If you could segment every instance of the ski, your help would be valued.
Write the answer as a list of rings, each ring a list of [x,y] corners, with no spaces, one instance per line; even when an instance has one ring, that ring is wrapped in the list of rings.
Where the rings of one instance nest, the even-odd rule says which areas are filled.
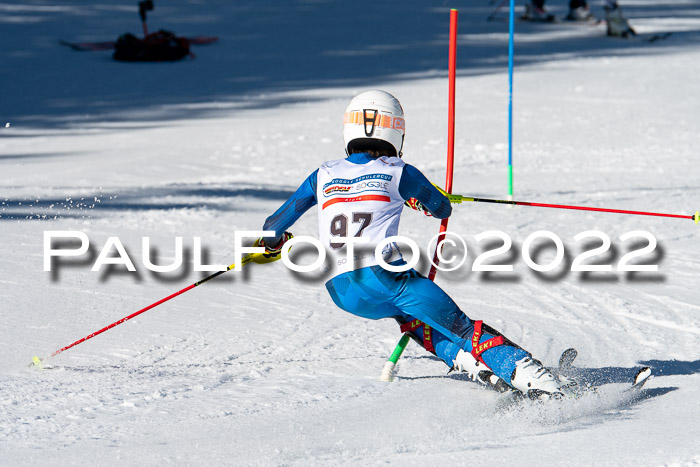
[[[561,355],[559,360],[559,364],[558,364],[560,372],[564,371],[570,368],[578,354],[577,350],[573,348],[569,348],[564,351]]]
[[[185,37],[185,38],[190,44],[191,45],[206,45],[218,41],[218,37],[214,36],[196,36],[194,37]]]
[[[618,38],[638,42],[642,42],[653,43],[659,41],[664,40],[668,38],[672,35],[672,32],[668,32],[649,34],[645,34],[641,35],[631,32],[627,35],[621,36],[608,34],[608,37]]]
[[[561,22],[564,24],[578,25],[585,26],[597,26],[602,24],[606,21],[601,18],[597,18],[593,16],[583,19],[571,19],[567,17],[562,18]]]
[[[70,47],[74,50],[79,51],[94,51],[109,50],[113,49],[115,45],[115,41],[91,42],[71,42],[63,40],[59,40],[59,44]]]
[[[532,18],[525,16],[520,16],[515,19],[519,22],[538,23],[554,23],[558,22],[557,18],[553,15],[549,14],[548,15],[540,18]]]
[[[573,348],[568,348],[560,356],[558,368],[552,371],[559,377],[565,377],[576,380],[576,368],[573,367],[573,362],[578,354],[577,350]],[[650,378],[652,374],[652,371],[650,367],[641,367],[635,374],[631,386],[625,389],[625,392],[642,390],[642,388]],[[588,384],[583,390],[582,392],[589,391],[589,390],[596,391],[601,385]],[[581,385],[581,381],[576,381],[577,384]]]
[[[652,43],[669,38],[672,34],[671,32],[667,32],[663,33],[660,33],[654,34],[647,36],[635,36],[634,38],[641,41],[645,42]]]
[[[566,24],[586,26],[596,26],[605,23],[603,19],[592,16],[584,19],[572,19],[566,16],[562,17],[558,17],[552,14],[549,14],[543,17],[536,18],[525,16],[520,16],[515,19],[520,22],[535,23],[553,24],[551,23],[562,24]]]
[[[558,367],[550,369],[558,378],[571,380],[571,385],[576,388],[573,398],[575,399],[580,397],[587,393],[593,392],[597,392],[602,385],[598,384],[583,383],[582,381],[577,381],[576,377],[571,374],[576,374],[576,368],[572,365],[579,352],[574,348],[569,348],[562,352],[558,362]],[[542,400],[542,394],[536,393],[529,395],[513,388],[503,380],[495,375],[489,370],[484,370],[478,373],[477,381],[481,387],[487,388],[501,394],[505,394],[504,398],[516,401],[525,399],[532,400]],[[642,367],[636,373],[631,383],[631,386],[625,389],[624,392],[636,392],[640,391],[652,375],[652,370],[648,367]]]
[[[496,392],[500,394],[505,394],[506,399],[510,396],[516,398],[527,398],[529,397],[511,386],[505,381],[497,376],[491,370],[481,370],[478,374],[475,380],[479,386]],[[577,350],[573,348],[568,348],[560,355],[558,369],[553,371],[559,376],[566,371],[571,369],[574,361],[578,354]],[[448,375],[454,370],[450,369]]]
[[[569,397],[559,398],[544,397],[545,395],[541,393],[535,392],[531,394],[526,394],[509,386],[507,390],[503,390],[501,385],[500,393],[504,393],[500,399],[498,405],[499,409],[506,409],[512,405],[521,403],[524,401],[538,401],[542,402],[549,399],[560,400],[575,400],[585,396],[587,394],[594,394],[598,393],[603,384],[585,384],[581,381],[577,381],[575,376],[566,376],[576,373],[576,368],[572,365],[578,354],[577,350],[573,348],[569,348],[564,351],[559,358],[558,367],[550,370],[560,378],[570,379],[573,387],[576,388],[573,395]],[[650,367],[641,367],[635,374],[630,385],[621,392],[624,394],[639,394],[646,383],[652,377],[652,371]],[[493,390],[496,387],[490,386]]]
[[[116,41],[86,42],[72,42],[63,40],[59,40],[59,44],[69,47],[74,50],[79,51],[101,51],[114,49]],[[183,38],[191,45],[206,45],[218,41],[218,37],[212,36],[196,36],[192,37],[187,37]]]
[[[625,392],[639,392],[650,378],[651,378],[652,374],[651,368],[647,367],[644,367],[639,369],[634,378],[632,386],[626,389]]]
[[[530,17],[523,14],[515,17],[516,22],[531,23],[556,24],[567,24],[587,26],[597,26],[602,24],[606,21],[601,18],[597,18],[593,16],[585,19],[571,19],[566,16],[560,17],[553,14],[548,14],[541,17]],[[486,21],[497,21],[508,22],[509,20],[508,16],[502,15],[496,15],[501,8],[497,8],[490,15],[486,17]]]

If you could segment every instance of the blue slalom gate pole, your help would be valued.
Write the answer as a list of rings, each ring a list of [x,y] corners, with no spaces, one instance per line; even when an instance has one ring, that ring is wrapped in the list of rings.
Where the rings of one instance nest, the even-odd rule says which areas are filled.
[[[508,116],[509,120],[508,125],[508,194],[509,200],[512,200],[513,194],[513,175],[512,144],[512,130],[513,111],[512,107],[513,93],[513,72],[514,38],[514,16],[515,0],[510,0],[509,9],[509,56],[508,60],[509,68],[509,105]]]

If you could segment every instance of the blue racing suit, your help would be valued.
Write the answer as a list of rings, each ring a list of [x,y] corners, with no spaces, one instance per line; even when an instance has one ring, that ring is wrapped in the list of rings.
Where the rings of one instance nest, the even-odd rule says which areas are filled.
[[[436,355],[451,367],[459,349],[471,353],[474,324],[440,287],[413,269],[403,272],[391,272],[378,265],[374,265],[339,274],[328,281],[326,287],[335,304],[345,311],[369,319],[394,318],[401,323],[417,319],[433,328],[432,342]],[[270,240],[269,244],[276,244],[284,232],[291,227],[298,218],[317,203],[317,169],[306,179],[292,196],[273,214],[266,219],[263,229],[276,231],[277,239]],[[434,187],[420,171],[407,163],[403,169],[398,189],[402,199],[416,198],[435,218],[445,218],[451,214],[451,206],[448,199]],[[485,351],[481,356],[496,375],[509,383],[517,361],[530,355],[518,346],[500,345]],[[364,164],[373,159],[367,154],[357,153],[349,156],[347,160],[355,164]],[[485,342],[494,336],[485,331],[478,342]],[[423,327],[412,332],[423,340]],[[403,264],[402,259],[395,264]]]

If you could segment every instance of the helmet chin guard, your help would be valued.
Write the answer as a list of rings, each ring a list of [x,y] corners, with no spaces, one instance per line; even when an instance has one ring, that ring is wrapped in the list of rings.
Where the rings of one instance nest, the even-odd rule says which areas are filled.
[[[370,90],[355,96],[347,106],[344,117],[344,126],[343,135],[347,154],[363,150],[382,150],[400,157],[405,133],[405,123],[403,110],[398,100],[392,95],[384,91],[376,90]]]

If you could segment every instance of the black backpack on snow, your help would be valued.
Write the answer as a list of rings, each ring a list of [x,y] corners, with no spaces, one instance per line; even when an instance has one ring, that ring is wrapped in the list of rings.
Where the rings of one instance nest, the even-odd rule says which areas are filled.
[[[170,31],[160,30],[156,32],[148,35],[143,39],[138,38],[132,34],[128,33],[120,36],[115,43],[113,59],[123,61],[174,61],[179,60],[190,54],[189,43],[187,39],[178,37]]]

